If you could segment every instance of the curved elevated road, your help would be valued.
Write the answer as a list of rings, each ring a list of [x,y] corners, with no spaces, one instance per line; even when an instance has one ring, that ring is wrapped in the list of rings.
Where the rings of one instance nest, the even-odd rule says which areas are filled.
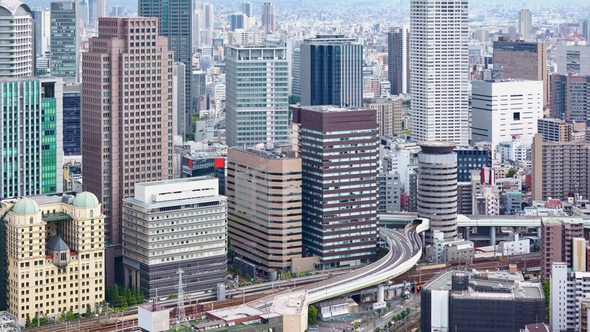
[[[380,228],[380,234],[388,244],[390,251],[382,258],[374,263],[349,273],[305,286],[295,288],[286,293],[270,296],[248,304],[267,311],[276,297],[285,296],[298,292],[307,291],[307,303],[314,303],[388,281],[395,277],[400,275],[412,268],[420,259],[422,252],[422,242],[419,234],[429,229],[429,219],[415,218],[402,232],[390,229]]]

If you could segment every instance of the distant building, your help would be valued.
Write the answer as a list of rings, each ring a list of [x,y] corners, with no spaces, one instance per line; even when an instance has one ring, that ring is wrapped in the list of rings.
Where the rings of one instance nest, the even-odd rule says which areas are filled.
[[[556,72],[561,75],[573,74],[584,75],[590,75],[590,44],[571,45],[565,44],[561,44],[557,46],[557,65]]]
[[[219,183],[219,195],[226,195],[226,155],[218,152],[193,152],[191,153],[182,155],[182,178],[197,177],[202,177],[204,176],[217,178]]]
[[[505,142],[501,142],[496,145],[496,154],[501,163],[505,164],[508,163],[513,163],[518,164],[518,162],[530,160],[530,145],[523,144],[521,139],[517,136],[513,136],[512,140]]]
[[[140,289],[146,297],[167,296],[178,293],[178,269],[184,270],[183,281],[185,293],[191,293],[210,290],[225,280],[227,269],[227,206],[226,197],[218,194],[218,180],[206,177],[169,180],[140,183],[135,184],[135,196],[123,199],[123,259],[125,284]]]
[[[532,143],[533,135],[537,133],[537,119],[543,118],[543,82],[536,81],[513,80],[515,81],[472,81],[472,142],[491,142],[495,145],[511,140],[513,136],[519,136],[525,145]]]
[[[393,27],[389,29],[388,36],[388,79],[391,84],[391,94],[397,95],[409,93],[410,73],[409,51],[410,49],[410,34],[407,26],[403,26],[399,27]]]
[[[393,172],[387,173],[379,173],[379,204],[378,209],[379,213],[388,213],[397,212],[401,211],[400,201],[401,189],[401,182],[400,178],[399,173]]]
[[[518,31],[522,40],[528,41],[532,39],[532,15],[530,10],[528,9],[523,9],[519,12],[518,23]]]
[[[514,214],[517,212],[522,210],[522,193],[520,192],[506,192],[502,197],[502,205],[504,206],[505,214]]]
[[[35,48],[35,52],[34,56],[41,56],[50,51],[50,22],[50,11],[45,9],[38,8],[38,9],[32,11],[31,14],[32,18],[35,22],[35,30],[34,34]]]
[[[342,107],[361,107],[363,95],[363,77],[362,73],[363,59],[363,46],[353,38],[347,38],[343,35],[316,35],[315,38],[304,40],[300,47],[301,77],[301,106],[334,105]]]
[[[301,159],[294,157],[294,151],[268,150],[234,147],[228,150],[228,206],[229,232],[231,247],[237,256],[255,265],[259,274],[274,280],[278,271],[287,271],[291,269],[293,259],[302,258],[302,191]]]
[[[291,66],[292,78],[292,90],[291,94],[297,98],[301,99],[301,51],[299,47],[293,50]]]
[[[554,262],[564,262],[568,267],[572,267],[573,257],[573,238],[584,238],[584,231],[583,220],[580,218],[565,218],[543,217],[541,227],[541,281],[544,282],[552,278],[551,271],[551,264]]]
[[[65,156],[81,155],[81,93],[82,87],[80,83],[75,85],[65,85],[63,88],[63,148]]]
[[[364,107],[368,109],[375,109],[377,112],[377,120],[380,129],[379,132],[380,136],[385,136],[392,137],[401,134],[402,130],[401,126],[402,102],[398,99],[393,100],[385,98],[364,99]]]
[[[378,219],[376,208],[378,204],[378,177],[379,137],[375,111],[355,107],[343,108],[332,106],[311,106],[293,109],[293,122],[295,126],[294,140],[295,150],[300,154],[302,161],[303,241],[305,256],[319,256],[322,265],[326,268],[344,266],[353,266],[372,261],[376,258],[377,225]],[[339,142],[336,146],[333,142]]]
[[[471,182],[459,182],[457,186],[457,214],[472,215],[472,186]]]
[[[80,39],[79,22],[79,4],[72,0],[50,2],[51,15],[51,58],[50,62],[51,66],[51,75],[57,77],[63,77],[65,82],[76,83],[80,81],[81,69]]]
[[[252,3],[248,1],[242,1],[240,5],[241,12],[244,13],[247,17],[251,17],[253,16]]]
[[[234,31],[238,29],[245,29],[247,16],[244,14],[240,12],[241,13],[233,13],[228,15],[228,20],[230,23],[230,31]]]
[[[92,311],[96,310],[96,305],[104,300],[104,243],[103,239],[105,215],[101,214],[101,205],[95,195],[86,191],[75,196],[38,196],[21,198],[14,205],[9,201],[1,202],[2,222],[6,226],[5,233],[6,248],[4,265],[7,270],[4,281],[6,285],[6,310],[17,317],[21,326],[29,319],[36,316],[56,319],[70,311],[76,314],[84,314],[88,308]]]
[[[264,2],[262,8],[262,17],[261,15],[262,30],[263,30],[268,34],[274,33],[276,30],[275,13],[275,9],[274,5],[270,2]]]
[[[553,74],[550,76],[551,88],[551,117],[568,121],[583,122],[590,125],[590,104],[588,101],[590,98],[590,75],[581,75],[567,74],[565,75]],[[590,51],[586,57],[590,58]]]
[[[4,124],[2,143],[6,152],[0,167],[0,179],[1,197],[18,197],[57,193],[61,193],[63,186],[62,168],[63,164],[63,85],[61,79],[49,77],[24,77],[20,78],[0,78],[0,91],[6,98],[0,99],[0,106],[4,111],[0,114],[0,118]]]
[[[458,172],[457,181],[460,182],[466,182],[471,181],[471,170],[479,170],[483,167],[492,167],[492,151],[485,148],[474,147],[472,148],[461,148],[455,149],[457,156],[457,168]]]
[[[538,133],[542,135],[542,140],[545,142],[566,142],[570,141],[569,136],[569,124],[565,120],[552,118],[541,118],[537,120],[538,124]]]
[[[540,284],[530,283],[524,283],[523,276],[515,268],[509,272],[497,271],[481,272],[473,270],[465,271],[447,271],[437,275],[421,288],[421,328],[430,331],[472,331],[485,332],[508,331],[518,331],[531,323],[544,321],[545,313],[545,298]]]

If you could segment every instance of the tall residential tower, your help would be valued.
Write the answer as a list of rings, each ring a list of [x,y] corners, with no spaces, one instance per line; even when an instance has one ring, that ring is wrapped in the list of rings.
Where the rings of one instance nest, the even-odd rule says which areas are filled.
[[[388,33],[388,78],[391,85],[391,94],[396,95],[409,92],[410,69],[409,54],[410,45],[409,42],[409,31],[407,26],[403,26],[399,27],[391,27]]]
[[[412,0],[410,15],[410,69],[411,73],[410,86],[412,96],[411,113],[411,137],[417,141],[450,141],[462,146],[468,146],[469,135],[468,102],[468,42],[469,38],[468,21],[468,0],[446,0],[445,5],[421,0]]]

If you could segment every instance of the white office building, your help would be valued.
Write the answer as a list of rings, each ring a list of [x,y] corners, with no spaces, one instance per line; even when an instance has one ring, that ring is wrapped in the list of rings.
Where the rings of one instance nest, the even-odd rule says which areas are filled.
[[[526,9],[522,9],[519,13],[518,22],[518,26],[520,37],[522,40],[529,41],[532,39],[532,14],[530,10]]]
[[[530,145],[528,146],[524,145],[520,139],[521,138],[514,138],[510,141],[504,142],[499,143],[496,147],[496,155],[500,158],[500,162],[504,164],[510,161],[516,162],[525,161],[530,159],[530,151],[531,153]]]
[[[590,44],[581,43],[583,44],[562,44],[557,46],[557,74],[567,74],[571,73],[573,74],[590,75]]]
[[[519,136],[523,144],[529,146],[532,142],[534,134],[537,133],[538,119],[543,117],[543,81],[507,80],[505,81],[472,81],[472,142],[491,142],[495,145],[512,140],[514,136]]]
[[[469,40],[468,19],[468,0],[452,0],[446,1],[444,6],[421,0],[411,0],[410,29],[411,33],[410,42],[410,90],[412,95],[411,114],[411,126],[412,138],[417,141],[451,141],[460,146],[467,146],[469,137],[468,100],[468,44]]]
[[[31,11],[28,5],[16,0],[0,2],[0,23],[2,27],[0,31],[0,37],[2,41],[0,45],[0,54],[1,58],[0,65],[0,77],[10,77],[31,76],[34,74],[33,61],[34,57],[33,50],[34,46],[33,41],[34,34],[33,29],[33,20],[31,16]]]

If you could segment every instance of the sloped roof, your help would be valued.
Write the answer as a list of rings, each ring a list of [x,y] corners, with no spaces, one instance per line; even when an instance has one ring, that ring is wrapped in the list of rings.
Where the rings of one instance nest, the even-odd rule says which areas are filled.
[[[59,235],[53,235],[50,239],[47,244],[47,249],[55,251],[69,251],[69,247],[67,245]]]

